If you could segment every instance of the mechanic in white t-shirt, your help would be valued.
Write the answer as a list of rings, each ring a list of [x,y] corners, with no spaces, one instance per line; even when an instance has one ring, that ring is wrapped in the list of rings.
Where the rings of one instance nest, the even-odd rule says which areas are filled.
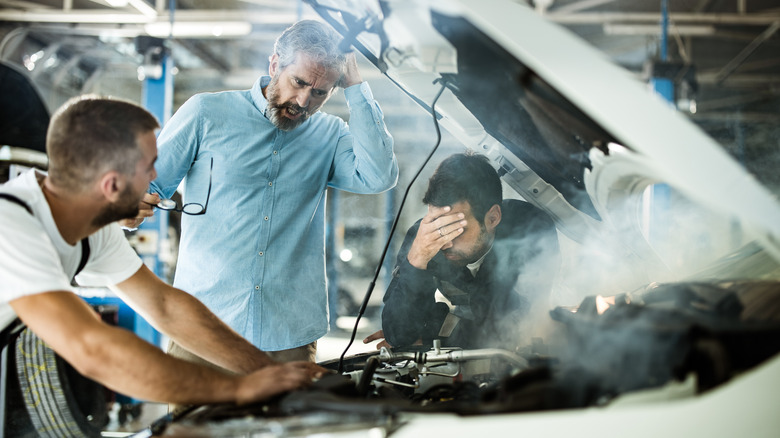
[[[309,362],[276,363],[224,324],[194,297],[161,281],[145,266],[127,242],[115,221],[136,216],[141,198],[156,175],[154,166],[157,154],[155,133],[159,125],[151,114],[131,102],[86,95],[69,101],[53,115],[47,135],[48,173],[32,170],[0,187],[0,223],[0,329],[16,317],[80,373],[120,393],[143,400],[183,404],[226,402],[247,403],[306,385],[325,370]],[[88,237],[89,257],[75,280],[81,285],[108,287],[161,332],[190,351],[235,374],[173,358],[124,329],[104,323],[96,312],[75,294],[70,282],[79,266],[84,248],[80,242]]]

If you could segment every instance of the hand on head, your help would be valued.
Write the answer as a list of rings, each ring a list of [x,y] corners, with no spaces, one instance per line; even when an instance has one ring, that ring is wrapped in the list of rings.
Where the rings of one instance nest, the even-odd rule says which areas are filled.
[[[345,72],[339,85],[343,88],[348,88],[349,86],[356,85],[362,83],[362,79],[357,65],[356,56],[354,51],[346,55],[347,60],[346,65]]]
[[[427,269],[428,262],[442,249],[450,246],[450,242],[462,234],[467,223],[463,213],[450,214],[451,206],[439,207],[429,206],[429,212],[423,218],[418,229],[417,234],[407,257],[411,265],[419,269]]]

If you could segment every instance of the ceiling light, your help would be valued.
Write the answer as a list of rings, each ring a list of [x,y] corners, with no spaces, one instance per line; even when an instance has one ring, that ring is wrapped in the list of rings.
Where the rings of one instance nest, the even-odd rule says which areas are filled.
[[[614,24],[608,23],[603,26],[605,35],[661,35],[661,25],[629,24]],[[715,30],[714,26],[706,25],[676,25],[672,24],[669,28],[669,33],[690,36],[700,36],[715,35]]]
[[[234,22],[177,22],[173,24],[173,31],[172,36],[182,38],[192,37],[211,38],[218,37],[241,36],[249,35],[252,31],[252,27],[250,23],[242,21],[236,21]],[[147,23],[144,27],[146,33],[152,36],[163,38],[169,36],[171,29],[170,23],[166,22]]]
[[[107,3],[111,6],[117,8],[123,7],[127,6],[129,0],[106,0]]]

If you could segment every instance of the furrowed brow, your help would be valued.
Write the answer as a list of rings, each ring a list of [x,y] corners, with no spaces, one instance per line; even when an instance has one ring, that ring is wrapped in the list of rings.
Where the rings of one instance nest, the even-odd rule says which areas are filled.
[[[307,81],[302,78],[297,76],[293,76],[294,79],[298,82],[306,86],[311,86],[311,83]]]

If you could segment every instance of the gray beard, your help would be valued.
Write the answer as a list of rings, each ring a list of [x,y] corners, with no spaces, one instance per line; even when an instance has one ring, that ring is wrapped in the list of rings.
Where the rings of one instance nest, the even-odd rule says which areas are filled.
[[[271,80],[267,88],[267,108],[266,115],[271,122],[279,129],[285,131],[290,131],[296,128],[306,121],[310,115],[307,110],[290,103],[280,104],[276,86],[278,82],[278,73]],[[303,114],[295,120],[290,119],[282,115],[282,109],[294,105],[294,108]]]
[[[304,114],[296,120],[290,119],[282,115],[281,112],[282,107],[274,105],[269,99],[269,104],[267,114],[269,120],[279,129],[285,131],[291,131],[299,126],[308,119],[308,115]]]

